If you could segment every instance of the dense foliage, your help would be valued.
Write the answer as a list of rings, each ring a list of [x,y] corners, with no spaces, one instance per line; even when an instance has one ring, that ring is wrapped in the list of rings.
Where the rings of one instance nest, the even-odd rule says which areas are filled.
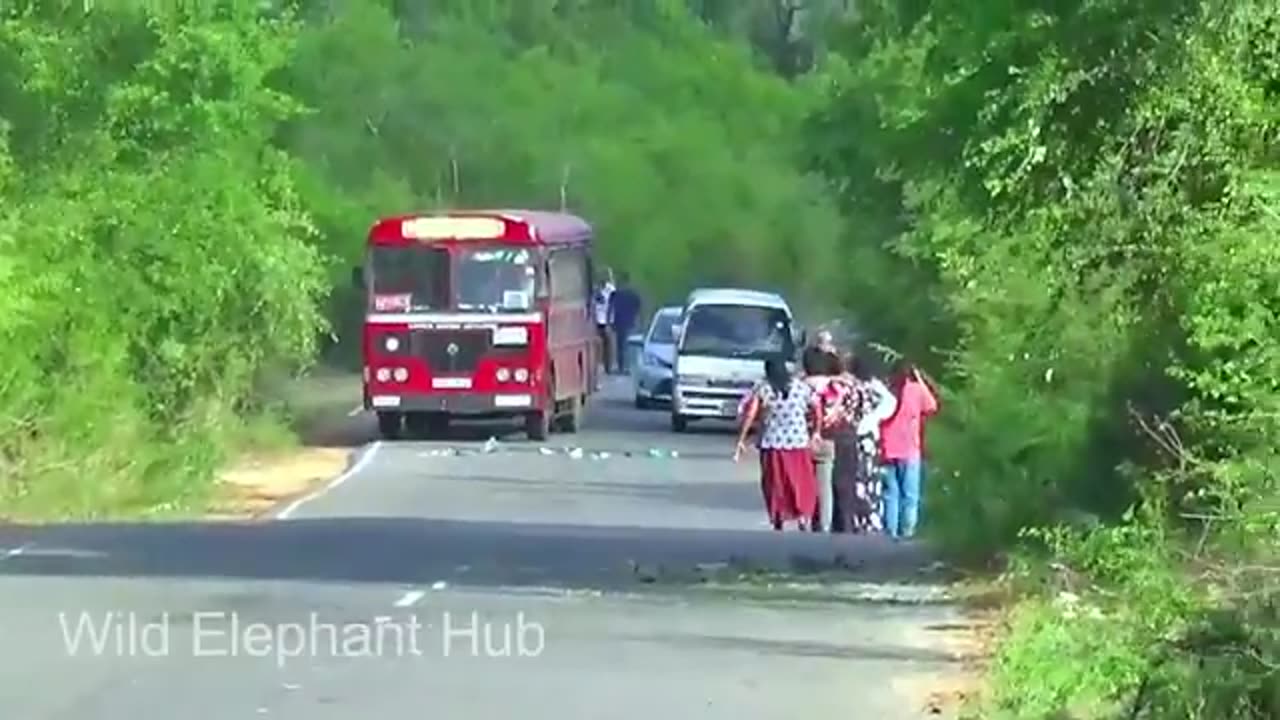
[[[453,206],[566,206],[597,225],[604,261],[630,272],[654,303],[680,297],[694,277],[705,282],[772,284],[814,299],[836,271],[839,216],[817,176],[797,169],[804,120],[822,98],[816,87],[787,83],[735,38],[732,22],[722,31],[700,22],[680,3],[453,1],[401,3],[387,1],[146,3],[116,0],[97,3],[7,3],[0,12],[0,304],[4,359],[0,360],[0,510],[25,515],[87,515],[188,505],[199,500],[241,414],[254,412],[261,378],[313,360],[317,338],[351,336],[356,301],[344,282],[377,215]]]
[[[1040,2],[891,2],[864,1],[861,21],[838,36],[844,64],[830,70],[838,89],[813,124],[814,158],[838,184],[847,211],[912,272],[920,292],[902,313],[883,316],[882,334],[904,338],[906,327],[931,326],[930,336],[955,338],[940,358],[950,390],[943,426],[934,437],[929,504],[949,545],[988,553],[1027,533],[1055,554],[1050,587],[1063,591],[1058,603],[1024,605],[998,664],[995,705],[1013,717],[1081,716],[1271,718],[1280,714],[1280,483],[1277,479],[1280,278],[1278,141],[1280,86],[1280,7],[1271,2],[1101,0],[1075,4]]]
[[[288,147],[304,162],[304,189],[330,255],[354,262],[369,218],[401,208],[459,206],[565,206],[592,220],[605,263],[628,271],[654,303],[681,298],[695,275],[700,282],[773,284],[812,299],[821,296],[823,281],[834,277],[839,217],[818,179],[797,170],[803,120],[821,98],[816,88],[793,86],[756,65],[748,49],[696,22],[678,3],[637,3],[629,10],[613,2],[581,2],[568,11],[554,3],[476,2],[436,2],[414,22],[399,19],[378,1],[342,3],[312,11],[284,86],[313,111],[291,123],[284,134]],[[358,308],[349,295],[340,295],[338,308]],[[350,315],[341,328],[355,329]]]
[[[138,509],[196,499],[215,463],[231,413],[249,397],[257,373],[267,361],[298,361],[311,354],[320,318],[316,304],[323,291],[323,274],[306,211],[299,205],[289,158],[269,145],[278,124],[298,110],[297,103],[267,86],[267,77],[289,61],[295,30],[285,23],[259,21],[251,10],[231,8],[219,12],[122,5],[106,10],[61,9],[48,2],[0,13],[0,269],[4,276],[0,310],[0,505],[14,510],[86,515],[110,508]]]
[[[339,359],[357,307],[345,281],[373,217],[414,209],[484,205],[569,207],[597,225],[605,262],[630,271],[652,302],[674,299],[694,281],[778,285],[815,310],[838,307],[882,341],[930,365],[945,385],[944,415],[930,440],[928,523],[950,546],[978,555],[1028,545],[1050,553],[1047,595],[1020,605],[995,670],[994,709],[1012,716],[1280,717],[1278,588],[1280,361],[1279,147],[1280,6],[1264,0],[1091,0],[1072,4],[1035,0],[417,0],[6,3],[0,27],[0,510],[33,516],[155,510],[197,502],[226,451],[228,433],[256,409],[263,374],[308,364],[331,327]]]

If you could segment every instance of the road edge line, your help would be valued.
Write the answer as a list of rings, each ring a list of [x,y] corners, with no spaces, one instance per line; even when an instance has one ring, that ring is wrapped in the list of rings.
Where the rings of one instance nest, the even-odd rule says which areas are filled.
[[[28,542],[18,546],[9,548],[0,555],[0,560],[6,560],[22,556],[36,543],[33,542]]]
[[[287,520],[301,507],[307,503],[322,497],[364,470],[376,455],[382,446],[382,441],[378,440],[367,446],[356,461],[343,472],[318,489],[295,500],[273,515],[274,520]]]
[[[405,593],[392,605],[397,608],[407,608],[417,604],[421,600],[425,597],[426,593],[420,590],[413,590]]]

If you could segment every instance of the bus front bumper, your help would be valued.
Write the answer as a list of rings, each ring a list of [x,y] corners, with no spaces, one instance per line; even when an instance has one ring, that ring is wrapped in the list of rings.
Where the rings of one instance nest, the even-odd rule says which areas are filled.
[[[365,397],[365,409],[381,412],[428,413],[440,413],[467,416],[489,416],[519,414],[541,409],[536,395],[529,393],[456,392],[452,393],[395,395],[380,394]]]

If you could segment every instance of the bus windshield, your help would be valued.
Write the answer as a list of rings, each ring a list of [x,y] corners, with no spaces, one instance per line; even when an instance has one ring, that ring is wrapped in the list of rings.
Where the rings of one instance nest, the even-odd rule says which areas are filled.
[[[681,354],[763,359],[773,355],[782,355],[790,359],[794,354],[794,343],[789,319],[785,311],[779,308],[747,305],[706,305],[696,305],[691,311],[681,343]]]
[[[438,310],[448,307],[449,256],[446,250],[416,246],[376,246],[370,251],[371,299],[372,309],[376,312]]]
[[[529,310],[532,306],[537,280],[537,271],[531,252],[525,248],[489,247],[485,248],[468,248],[459,255],[458,272],[457,307],[462,310],[477,310],[489,312],[516,312]]]

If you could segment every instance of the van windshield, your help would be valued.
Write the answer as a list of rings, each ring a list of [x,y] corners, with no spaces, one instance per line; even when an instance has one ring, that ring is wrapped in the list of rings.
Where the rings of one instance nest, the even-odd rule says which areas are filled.
[[[679,350],[684,354],[724,357],[763,359],[770,356],[780,355],[790,358],[795,354],[790,321],[785,311],[778,308],[756,306],[707,304],[696,306],[691,310]]]

